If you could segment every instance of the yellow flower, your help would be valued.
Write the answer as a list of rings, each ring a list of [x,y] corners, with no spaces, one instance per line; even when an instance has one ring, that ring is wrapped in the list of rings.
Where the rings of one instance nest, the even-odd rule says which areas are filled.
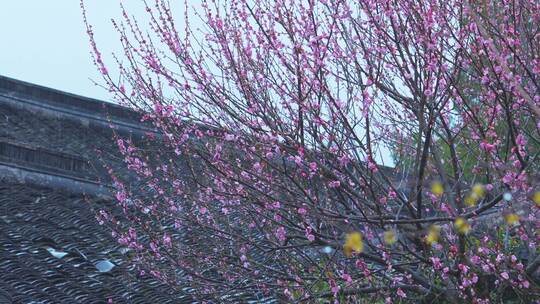
[[[483,185],[479,183],[475,183],[472,188],[472,192],[475,198],[480,199],[478,198],[483,198],[485,195],[486,190],[485,189],[484,185]]]
[[[462,234],[468,234],[471,229],[471,227],[467,220],[461,217],[457,217],[454,223],[454,226],[459,233]]]
[[[472,195],[468,195],[469,196],[465,197],[465,199],[464,201],[466,205],[470,207],[474,207],[475,206],[477,202],[477,198],[476,198]]]
[[[433,182],[431,186],[431,191],[434,195],[439,196],[440,196],[444,193],[444,189],[442,184],[439,182]]]
[[[440,226],[436,225],[432,225],[429,229],[427,236],[426,236],[425,240],[428,245],[432,245],[434,243],[438,242],[440,234]]]
[[[346,256],[349,257],[351,256],[353,251],[359,253],[363,251],[364,246],[363,241],[362,234],[358,232],[354,232],[346,235],[346,240],[343,249]]]
[[[519,215],[518,215],[515,213],[510,213],[505,216],[506,223],[509,225],[514,225],[519,223]]]
[[[383,236],[384,240],[384,242],[388,245],[392,245],[397,242],[397,238],[396,234],[394,230],[387,230],[389,231],[385,231]]]
[[[537,207],[540,207],[540,191],[537,191],[534,193],[532,198]]]

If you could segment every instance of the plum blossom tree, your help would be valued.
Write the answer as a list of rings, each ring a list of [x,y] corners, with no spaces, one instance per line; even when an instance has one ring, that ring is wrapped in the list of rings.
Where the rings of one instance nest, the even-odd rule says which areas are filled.
[[[103,84],[117,102],[141,112],[143,118],[161,132],[149,149],[127,138],[116,138],[126,167],[137,175],[136,181],[113,172],[117,198],[125,213],[122,219],[103,209],[98,219],[110,226],[118,242],[134,251],[133,262],[144,272],[202,301],[225,302],[233,294],[295,302],[463,302],[486,303],[510,300],[529,303],[540,299],[539,209],[540,99],[540,1],[531,0],[465,1],[349,0],[203,0],[198,11],[191,11],[186,0],[184,20],[174,20],[170,2],[159,0],[146,5],[148,28],[122,8],[123,18],[112,22],[125,52],[114,55],[117,73],[110,72],[95,42],[91,25],[86,21],[94,62],[103,75]],[[193,26],[193,18],[201,19],[202,27]]]

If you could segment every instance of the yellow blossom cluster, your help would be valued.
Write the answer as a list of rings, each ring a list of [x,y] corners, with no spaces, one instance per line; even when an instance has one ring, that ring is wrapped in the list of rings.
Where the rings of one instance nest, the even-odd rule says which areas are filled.
[[[463,234],[465,234],[464,235],[469,233],[471,229],[471,227],[467,220],[465,218],[459,217],[454,221],[454,226],[458,233]]]
[[[439,182],[433,182],[431,186],[431,191],[434,195],[439,196],[440,196],[444,193],[444,189],[443,185]]]
[[[351,256],[353,251],[357,253],[361,253],[362,252],[364,247],[362,234],[358,232],[353,232],[348,234],[347,234],[345,239],[345,243],[343,247],[344,252],[347,257]]]
[[[534,203],[535,203],[537,207],[540,207],[540,191],[537,191],[533,194],[532,199]]]
[[[433,225],[429,227],[428,233],[425,238],[426,243],[429,245],[431,245],[438,242],[440,235],[440,233],[441,227],[437,225]]]
[[[395,231],[393,230],[388,230],[384,232],[383,239],[384,237],[384,242],[388,245],[392,245],[397,242],[397,236]]]
[[[519,223],[519,215],[518,215],[515,213],[510,213],[506,215],[505,218],[506,223],[511,226],[515,225]]]
[[[479,183],[477,183],[473,185],[473,186],[470,193],[466,196],[464,201],[467,206],[471,207],[476,206],[477,202],[483,198],[485,196],[486,192],[485,186]]]

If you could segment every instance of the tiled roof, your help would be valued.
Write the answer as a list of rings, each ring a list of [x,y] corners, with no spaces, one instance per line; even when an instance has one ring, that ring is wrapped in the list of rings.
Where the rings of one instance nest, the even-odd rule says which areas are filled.
[[[88,198],[114,209],[112,200],[96,198],[107,198],[107,177],[96,154],[96,148],[103,151],[102,159],[112,162],[118,162],[118,155],[108,124],[121,125],[124,136],[141,136],[150,129],[138,123],[136,114],[125,108],[29,84],[0,76],[0,303],[106,303],[111,299],[113,303],[190,303],[189,297],[181,293],[171,293],[168,287],[147,276],[139,277],[129,266],[129,253],[112,238],[110,231],[98,224]]]
[[[167,287],[148,277],[135,278],[127,265],[129,250],[118,245],[107,230],[97,224],[90,203],[81,195],[76,195],[61,191],[23,184],[1,183],[0,191],[0,303],[104,303],[111,299],[113,303],[189,303],[189,297],[171,293]]]
[[[115,206],[110,191],[110,180],[102,165],[102,161],[115,168],[116,173],[128,174],[119,164],[121,160],[110,129],[112,124],[123,137],[129,137],[140,144],[144,139],[146,132],[153,132],[151,128],[140,123],[137,114],[126,108],[37,86],[0,76],[0,303],[108,303],[109,299],[114,303],[191,303],[188,285],[172,293],[170,288],[148,276],[139,277],[129,262],[130,251],[118,244],[106,227],[98,225],[93,208],[111,210],[118,219],[123,215]],[[237,292],[224,297],[218,302],[235,303],[276,303],[275,298]],[[99,157],[95,150],[103,151]]]
[[[129,109],[104,102],[60,92],[0,76],[0,303],[106,303],[111,299],[113,303],[184,303],[193,302],[188,295],[192,289],[187,281],[172,294],[170,288],[147,276],[139,278],[129,262],[130,252],[120,246],[111,236],[109,229],[98,225],[93,208],[111,210],[119,220],[123,214],[116,209],[110,190],[110,178],[103,166],[103,161],[125,180],[130,178],[114,142],[111,126],[124,138],[129,137],[139,146],[148,144],[155,145],[155,140],[145,142],[148,133],[159,136],[148,124],[141,123],[138,114]],[[275,303],[279,301],[252,288],[233,291],[219,299],[217,303]],[[272,263],[276,255],[260,253],[258,257],[259,262]],[[185,243],[205,236],[189,234],[180,236]],[[170,231],[173,236],[180,231]]]

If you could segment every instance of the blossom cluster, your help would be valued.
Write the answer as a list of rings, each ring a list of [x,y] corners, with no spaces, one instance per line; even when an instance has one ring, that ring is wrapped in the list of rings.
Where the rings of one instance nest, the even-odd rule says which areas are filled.
[[[97,46],[91,26],[86,22],[96,67],[103,72],[103,83],[117,102],[135,109],[161,133],[148,146],[119,138],[117,142],[126,168],[137,177],[115,175],[116,197],[124,212],[125,220],[114,219],[104,210],[99,216],[100,222],[110,226],[119,243],[133,249],[138,268],[200,301],[221,302],[234,293],[256,298],[273,297],[285,302],[356,301],[395,303],[435,302],[446,298],[448,302],[497,303],[508,301],[534,302],[540,300],[540,220],[540,52],[540,5],[538,1],[288,0],[248,0],[203,1],[195,11],[186,4],[184,19],[175,18],[168,1],[157,0],[146,8],[149,32],[123,8],[123,19],[113,22],[125,52],[115,55],[117,66],[114,78]],[[194,26],[193,15],[202,20],[204,27]]]

